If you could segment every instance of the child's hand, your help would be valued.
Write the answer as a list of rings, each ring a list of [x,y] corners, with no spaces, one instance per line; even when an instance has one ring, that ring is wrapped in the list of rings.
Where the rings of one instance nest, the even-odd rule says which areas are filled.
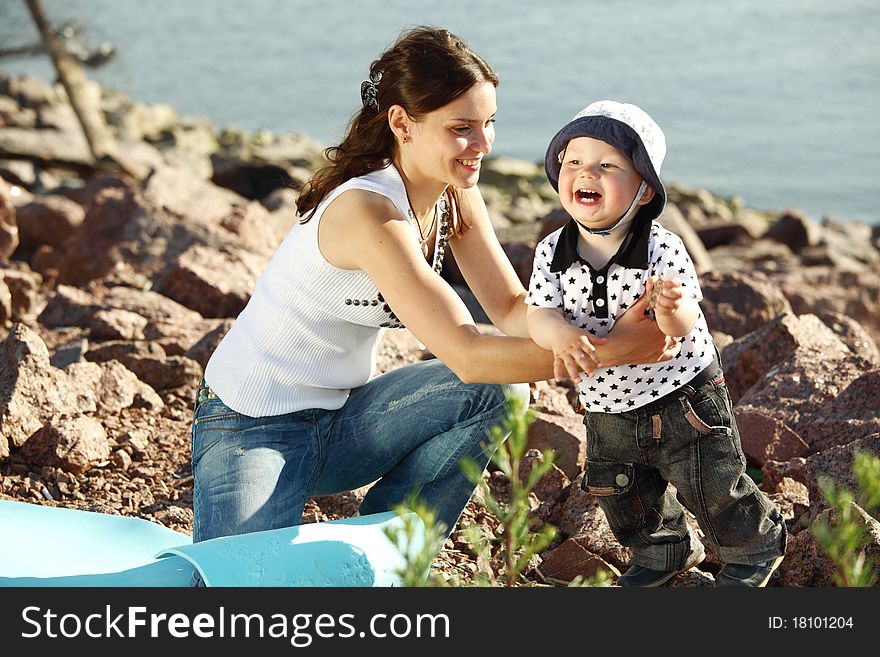
[[[667,279],[661,276],[650,276],[646,282],[646,293],[649,299],[649,305],[654,311],[656,316],[663,316],[672,317],[682,305],[685,294],[683,287],[679,279]]]
[[[556,381],[561,381],[567,374],[576,384],[579,380],[582,371],[591,377],[596,368],[601,366],[598,355],[587,335],[581,330],[571,326],[567,326],[559,332],[553,342],[552,349],[554,356],[554,377]]]

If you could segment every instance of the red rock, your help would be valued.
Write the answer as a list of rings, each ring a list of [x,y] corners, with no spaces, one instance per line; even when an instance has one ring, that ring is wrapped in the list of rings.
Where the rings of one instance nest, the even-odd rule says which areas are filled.
[[[567,490],[567,495],[561,509],[558,504],[556,509],[549,519],[550,524],[557,527],[562,537],[579,539],[579,543],[592,553],[618,568],[626,568],[631,558],[631,550],[619,544],[612,532],[604,514],[593,497],[580,490],[580,479],[573,481]]]
[[[223,319],[218,321],[216,326],[212,329],[204,334],[202,338],[191,347],[183,354],[199,363],[203,369],[206,367],[207,363],[217,346],[234,323],[234,319]]]
[[[789,209],[778,218],[768,229],[765,237],[787,245],[793,252],[797,253],[808,246],[817,246],[822,238],[822,228],[799,210]]]
[[[858,322],[850,317],[833,311],[820,311],[815,314],[827,325],[850,350],[853,354],[862,358],[875,367],[880,365],[880,350],[868,330]]]
[[[35,465],[56,466],[73,473],[80,473],[90,468],[93,463],[109,459],[110,449],[105,430],[98,421],[88,416],[55,416],[41,429],[28,439],[20,451],[20,456]]]
[[[54,247],[59,246],[72,235],[83,223],[85,216],[85,209],[77,203],[63,196],[54,195],[37,196],[30,202],[17,208],[17,219],[21,246],[25,248],[33,248],[41,244],[47,244]]]
[[[875,369],[864,374],[850,383],[843,392],[838,395],[828,409],[821,413],[817,413],[815,418],[802,429],[803,437],[815,451],[850,442],[880,431],[880,369]]]
[[[5,326],[13,319],[12,300],[12,294],[4,279],[0,276],[0,326]]]
[[[838,568],[822,549],[821,545],[812,531],[802,531],[789,539],[785,558],[779,568],[780,585],[785,586],[838,586],[834,575],[839,573]],[[864,548],[858,550],[857,554],[873,563],[873,572],[876,577],[880,576],[880,523],[856,504],[852,504],[853,518],[865,527],[867,542]],[[832,527],[836,526],[838,516],[836,512],[827,508],[813,522],[828,522]]]
[[[864,361],[850,354],[836,358],[825,358],[813,350],[805,349],[798,351],[794,356],[773,368],[766,376],[743,395],[737,407],[749,409],[780,420],[798,434],[810,447],[811,451],[816,451],[805,431],[806,427],[827,412],[840,392],[864,372]]]
[[[830,311],[850,317],[861,325],[871,336],[876,343],[880,343],[880,277],[876,266],[856,271],[840,269],[827,267],[799,267],[776,277],[775,281],[791,304],[793,311],[797,314],[815,313],[820,316]]]
[[[787,360],[802,348],[822,353],[823,359],[830,360],[850,354],[848,349],[821,320],[812,315],[798,316],[783,314],[726,347],[722,353],[727,383],[732,398],[735,404],[750,387],[758,383],[777,365]]]
[[[11,296],[11,305],[12,321],[19,321],[25,318],[32,318],[39,304],[39,292],[42,279],[40,274],[30,270],[26,263],[22,262],[13,267],[0,269],[0,277],[9,289]]]
[[[196,362],[183,356],[173,356],[161,358],[155,358],[146,356],[130,356],[124,360],[125,366],[135,373],[138,379],[147,384],[156,391],[161,391],[181,387],[195,389],[203,373],[202,367]]]
[[[51,366],[47,346],[33,330],[21,324],[15,324],[0,346],[0,434],[2,438],[0,459],[8,455],[8,449],[19,447],[36,431],[42,426],[45,419],[59,413],[92,412],[96,409],[95,390],[87,385],[81,385],[62,371]]]
[[[809,447],[798,434],[793,431],[781,420],[770,417],[746,407],[739,407],[733,409],[741,440],[743,451],[750,462],[760,467],[768,460],[787,461],[795,457],[804,456],[809,452]]]
[[[541,575],[549,582],[559,584],[567,584],[579,576],[585,579],[589,579],[601,571],[605,571],[617,577],[621,574],[616,567],[589,551],[582,538],[570,538],[543,555],[542,561],[538,569]]]
[[[761,328],[779,315],[792,312],[787,300],[774,284],[762,273],[751,273],[711,271],[702,275],[699,281],[704,299],[700,304],[710,329],[723,332],[739,338]]]
[[[230,215],[234,206],[244,206],[248,204],[248,200],[231,191],[205,181],[186,168],[169,166],[158,168],[145,183],[143,194],[145,204],[155,208],[163,208],[175,215],[200,224],[218,224],[220,220]]]
[[[783,478],[787,477],[804,485],[808,480],[806,473],[806,459],[801,457],[797,457],[785,462],[781,462],[770,460],[765,462],[762,467],[762,488],[766,491],[774,491]]]
[[[198,312],[204,317],[218,318],[235,317],[242,311],[250,298],[258,278],[268,262],[265,257],[240,250],[225,252],[197,245],[184,252],[171,266],[157,288],[158,292]]]
[[[814,515],[828,506],[821,490],[819,481],[824,477],[830,478],[839,486],[856,492],[859,488],[853,470],[853,456],[855,452],[862,452],[880,458],[880,433],[875,433],[839,446],[833,447],[813,455],[807,459],[805,466],[805,483],[809,491],[811,503],[811,509]]]
[[[540,501],[553,503],[562,495],[564,490],[570,483],[568,477],[554,463],[548,472],[534,484],[532,491]],[[522,484],[526,483],[532,470],[536,464],[544,462],[542,453],[535,449],[529,449],[524,454],[520,464],[520,477]]]
[[[97,310],[88,323],[90,338],[96,340],[144,340],[143,330],[147,323],[147,319],[135,313],[121,309]]]
[[[559,415],[538,411],[535,415],[535,421],[529,426],[527,448],[540,450],[551,449],[556,455],[555,465],[570,478],[574,478],[583,470],[586,454],[584,430],[581,416],[573,412],[566,415]]]
[[[835,569],[833,562],[824,553],[811,531],[806,530],[789,537],[785,557],[778,570],[779,581],[781,586],[835,586],[833,577]]]
[[[126,226],[138,212],[144,212],[143,202],[138,191],[131,184],[123,188],[117,187],[107,187],[100,191],[89,208],[80,229],[64,245],[64,249],[58,264],[58,281],[66,284],[81,285],[107,274],[113,270],[117,262],[123,259],[120,246],[126,237]]]

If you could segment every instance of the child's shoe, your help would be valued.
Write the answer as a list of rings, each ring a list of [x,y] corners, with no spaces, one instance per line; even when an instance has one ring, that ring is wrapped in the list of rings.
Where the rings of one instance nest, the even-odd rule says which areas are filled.
[[[661,586],[677,575],[688,570],[702,562],[705,557],[705,551],[701,543],[696,543],[695,547],[688,556],[683,566],[679,569],[660,571],[650,569],[637,565],[632,565],[617,581],[618,586],[625,587],[657,587]]]
[[[715,578],[716,586],[761,587],[765,587],[771,576],[783,560],[784,554],[773,559],[756,565],[734,564],[725,564]]]

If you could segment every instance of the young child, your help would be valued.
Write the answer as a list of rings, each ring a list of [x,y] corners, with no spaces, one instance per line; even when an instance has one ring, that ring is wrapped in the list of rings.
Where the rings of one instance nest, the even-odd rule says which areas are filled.
[[[717,585],[763,587],[783,558],[786,540],[785,524],[776,508],[745,473],[745,461],[718,355],[698,303],[702,298],[696,272],[680,238],[655,223],[666,203],[666,192],[658,176],[666,150],[665,136],[657,124],[638,106],[602,100],[585,108],[554,136],[545,155],[545,172],[572,220],[540,242],[537,246],[529,292],[528,327],[534,341],[554,353],[556,379],[568,374],[577,384],[586,427],[587,457],[583,488],[596,496],[618,541],[633,550],[632,566],[617,580],[620,586],[659,586],[705,559],[704,549],[687,523],[683,506],[695,515],[705,535],[725,564],[715,579]],[[641,298],[647,292],[656,322],[664,334],[678,338],[681,347],[675,359],[663,363],[602,368],[588,337],[612,333],[616,319]]]

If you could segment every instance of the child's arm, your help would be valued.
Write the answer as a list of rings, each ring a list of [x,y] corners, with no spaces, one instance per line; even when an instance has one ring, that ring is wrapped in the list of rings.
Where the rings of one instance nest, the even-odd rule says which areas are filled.
[[[558,381],[567,375],[577,383],[583,370],[589,377],[601,365],[595,347],[590,343],[587,333],[569,324],[559,310],[529,306],[527,310],[527,320],[529,332],[533,341],[540,346],[553,352],[554,377]]]
[[[692,296],[688,295],[679,279],[667,279],[651,276],[646,283],[646,292],[649,296],[658,282],[662,287],[661,291],[655,298],[653,305],[656,320],[659,328],[664,334],[674,337],[681,337],[689,334],[695,325],[700,313],[698,301]]]

